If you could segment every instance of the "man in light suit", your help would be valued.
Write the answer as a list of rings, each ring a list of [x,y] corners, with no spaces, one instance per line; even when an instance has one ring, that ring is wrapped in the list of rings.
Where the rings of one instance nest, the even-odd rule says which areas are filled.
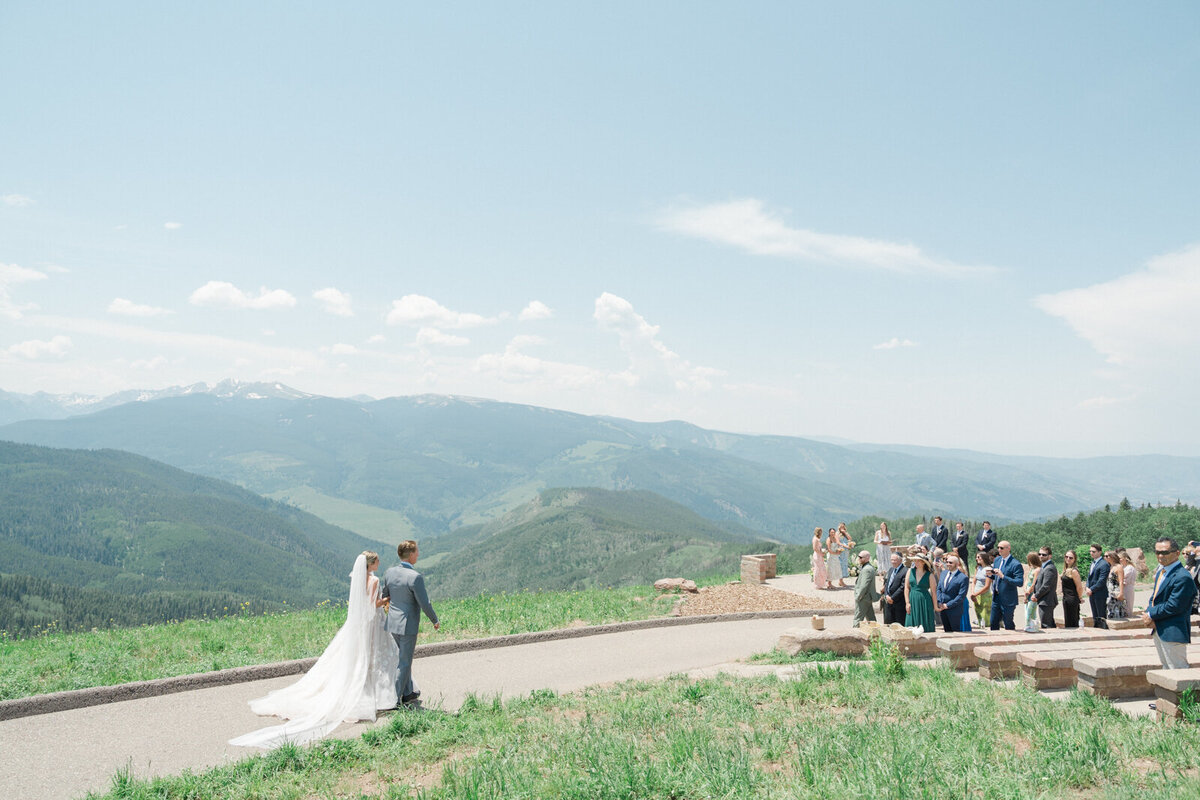
[[[993,605],[991,615],[991,630],[999,630],[1002,622],[1005,630],[1015,630],[1014,614],[1018,601],[1018,587],[1024,583],[1024,569],[1018,560],[1011,555],[1011,544],[1007,541],[1001,541],[997,546],[998,556],[987,573],[992,579]]]
[[[944,631],[949,633],[961,631],[962,615],[965,611],[965,602],[969,581],[967,576],[958,569],[959,561],[957,555],[946,555],[945,560],[945,567],[942,571],[937,589],[938,605],[943,625]]]
[[[421,611],[429,618],[436,630],[440,629],[440,622],[428,598],[423,577],[415,568],[419,553],[417,543],[412,540],[406,540],[398,545],[397,552],[402,563],[387,570],[381,582],[381,596],[390,602],[386,623],[386,630],[391,633],[399,649],[399,661],[396,678],[396,692],[399,699],[397,707],[413,707],[420,695],[412,679],[412,663],[420,621]]]
[[[899,552],[893,551],[890,558],[891,566],[885,577],[881,607],[883,612],[884,623],[889,625],[893,623],[904,624],[907,612],[904,590],[904,582],[907,575],[907,569],[903,564],[903,560]]]
[[[858,555],[859,574],[854,588],[855,610],[852,626],[857,627],[860,622],[865,620],[876,621],[873,605],[880,597],[876,584],[877,568],[870,563],[870,552],[863,550]]]
[[[1042,628],[1055,628],[1054,611],[1058,604],[1057,588],[1059,581],[1059,575],[1052,557],[1052,549],[1048,544],[1040,548],[1039,555],[1042,563],[1034,584],[1032,595],[1037,605]]]
[[[1103,555],[1103,550],[1099,544],[1091,544],[1089,552],[1093,562],[1086,579],[1086,592],[1089,598],[1095,628],[1107,628],[1107,619],[1108,581],[1110,573],[1110,565]]]
[[[1193,598],[1197,592],[1195,580],[1179,561],[1179,546],[1173,539],[1165,537],[1157,541],[1154,550],[1159,563],[1149,604],[1141,617],[1154,627],[1153,639],[1160,661],[1165,669],[1188,669],[1187,646],[1191,642],[1190,619]]]

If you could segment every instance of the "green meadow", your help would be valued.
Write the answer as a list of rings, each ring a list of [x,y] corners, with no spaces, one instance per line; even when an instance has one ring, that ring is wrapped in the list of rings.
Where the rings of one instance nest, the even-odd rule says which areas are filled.
[[[144,781],[119,773],[105,797],[113,800],[354,797],[515,800],[552,797],[597,800],[640,798],[850,798],[898,800],[933,798],[1099,798],[1153,800],[1196,796],[1200,751],[1200,727],[1127,718],[1104,701],[1077,692],[1064,702],[1049,700],[1023,688],[964,681],[944,667],[909,669],[880,649],[869,661],[814,667],[800,680],[722,677],[695,681],[679,675],[658,682],[631,682],[564,695],[546,691],[507,701],[470,697],[455,714],[438,710],[392,713],[357,740],[328,740],[306,748],[290,746],[207,771]]]
[[[320,655],[345,619],[345,606],[324,604],[313,610],[254,615],[246,607],[225,609],[227,613],[217,618],[185,620],[169,624],[66,633],[51,628],[33,637],[15,639],[0,631],[0,700],[58,691],[126,683]],[[674,600],[674,595],[661,596],[650,586],[575,591],[505,593],[439,601],[435,606],[443,623],[439,632],[425,622],[418,643],[476,638],[548,630],[583,624],[600,624],[665,616]]]

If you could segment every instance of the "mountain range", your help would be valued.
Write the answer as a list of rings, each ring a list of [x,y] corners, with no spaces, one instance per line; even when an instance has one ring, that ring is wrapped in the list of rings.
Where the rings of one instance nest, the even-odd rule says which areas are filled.
[[[1065,459],[1023,457],[917,447],[834,443],[794,437],[750,435],[711,431],[683,422],[645,423],[472,398],[429,395],[381,399],[320,397],[275,384],[225,382],[95,399],[3,394],[4,419],[30,415],[0,427],[0,439],[61,448],[114,448],[140,454],[188,471],[233,482],[252,491],[296,505],[332,523],[382,541],[445,535],[464,526],[489,523],[538,498],[541,490],[564,486],[646,490],[667,498],[710,520],[736,524],[776,539],[804,542],[813,528],[868,514],[897,515],[919,512],[1007,521],[1041,518],[1103,506],[1127,496],[1138,502],[1200,501],[1200,459],[1160,456]],[[58,419],[32,419],[54,406]]]

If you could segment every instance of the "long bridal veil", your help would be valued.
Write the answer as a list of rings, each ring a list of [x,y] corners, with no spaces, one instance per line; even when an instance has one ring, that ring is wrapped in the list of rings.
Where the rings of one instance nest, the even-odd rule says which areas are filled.
[[[378,589],[368,595],[365,555],[358,555],[352,570],[346,621],[313,667],[296,683],[249,702],[255,714],[287,718],[287,723],[264,728],[230,740],[230,745],[267,748],[274,748],[286,742],[302,744],[327,736],[343,721],[375,720],[376,710],[394,707],[397,701],[394,684],[398,653],[394,640],[382,629],[381,612],[374,607]]]

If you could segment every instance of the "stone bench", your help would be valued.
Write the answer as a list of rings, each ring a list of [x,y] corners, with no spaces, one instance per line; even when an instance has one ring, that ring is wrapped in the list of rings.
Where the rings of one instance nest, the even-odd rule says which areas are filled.
[[[1155,703],[1157,719],[1177,718],[1181,716],[1179,711],[1180,697],[1186,690],[1191,689],[1200,693],[1200,668],[1170,670],[1160,669],[1151,670],[1146,673],[1147,680],[1154,689],[1156,699]]]
[[[880,626],[879,635],[882,640],[893,644],[905,658],[929,658],[939,655],[938,642],[941,637],[951,635],[937,632],[926,632],[914,633],[909,629],[895,624],[891,626]]]
[[[1066,630],[1047,629],[1034,634],[1021,631],[1006,631],[970,633],[942,634],[937,645],[943,656],[958,670],[973,669],[979,665],[976,651],[979,647],[1057,642],[1088,641],[1113,635],[1106,631],[1098,629],[1081,628]]]
[[[978,666],[980,677],[991,680],[1007,679],[1017,677],[1021,671],[1017,658],[1021,653],[1065,650],[1074,647],[1077,651],[1084,648],[1105,646],[1109,642],[1124,642],[1133,640],[1145,642],[1147,637],[1145,632],[1127,632],[1103,634],[1098,635],[1094,634],[1088,635],[1062,634],[1045,640],[1024,641],[1016,644],[989,644],[976,647],[974,653]]]
[[[1018,655],[1016,661],[1022,684],[1036,690],[1065,689],[1077,685],[1078,677],[1073,664],[1078,659],[1154,655],[1153,645],[1144,637],[1124,640],[1077,643],[1078,646],[1022,653]]]
[[[1078,675],[1077,686],[1080,690],[1111,699],[1118,698],[1147,696],[1155,694],[1146,676],[1148,672],[1162,669],[1161,663],[1152,648],[1145,655],[1127,654],[1119,656],[1076,658],[1071,665]],[[1189,661],[1200,661],[1200,646],[1188,646],[1187,653]]]

